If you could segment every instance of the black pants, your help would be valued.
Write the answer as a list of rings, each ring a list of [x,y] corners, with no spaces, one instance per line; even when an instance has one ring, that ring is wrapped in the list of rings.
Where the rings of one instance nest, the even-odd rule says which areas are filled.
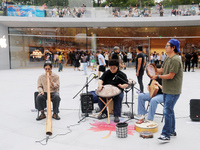
[[[140,91],[143,92],[143,87],[144,89],[143,83],[142,79],[143,81],[143,73],[141,76],[140,73],[138,77],[137,75],[138,82],[140,87]]]
[[[51,100],[53,104],[53,112],[55,113],[59,113],[59,108],[60,100],[61,100],[58,92],[51,92]],[[44,95],[38,95],[36,98],[36,100],[38,111],[44,110],[44,108],[46,108],[47,93],[45,91]]]
[[[191,66],[190,61],[186,61],[185,64],[185,73],[188,65],[188,73],[190,70],[190,64]]]

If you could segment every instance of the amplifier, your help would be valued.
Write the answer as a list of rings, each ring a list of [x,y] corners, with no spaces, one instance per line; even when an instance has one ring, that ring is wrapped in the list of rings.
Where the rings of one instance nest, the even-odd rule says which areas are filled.
[[[200,121],[200,99],[191,99],[190,102],[190,116],[191,120],[196,121]]]
[[[83,93],[80,95],[81,99],[80,97],[81,103],[81,107],[82,113],[92,113],[93,108],[94,110],[93,101],[93,95],[90,93]]]

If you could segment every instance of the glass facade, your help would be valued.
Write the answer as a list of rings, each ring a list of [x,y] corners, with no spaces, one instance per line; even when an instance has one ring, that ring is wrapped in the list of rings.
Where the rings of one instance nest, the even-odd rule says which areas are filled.
[[[53,54],[60,51],[64,53],[66,63],[69,59],[69,54],[73,51],[81,51],[94,52],[97,50],[103,51],[107,51],[111,52],[114,46],[119,46],[122,51],[131,52],[135,53],[136,47],[138,45],[142,45],[145,53],[149,56],[150,53],[155,51],[158,53],[165,52],[165,45],[167,41],[171,38],[177,38],[181,42],[180,48],[182,52],[186,52],[195,50],[199,52],[200,46],[200,27],[196,26],[190,27],[119,27],[112,27],[90,28],[9,28],[11,68],[37,67],[41,66],[46,58],[45,53],[47,49]]]

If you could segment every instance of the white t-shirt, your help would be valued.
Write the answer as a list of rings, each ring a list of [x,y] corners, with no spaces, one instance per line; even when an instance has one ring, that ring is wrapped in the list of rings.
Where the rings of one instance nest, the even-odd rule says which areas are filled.
[[[127,59],[132,59],[132,53],[129,52],[127,55]]]
[[[165,61],[164,60],[166,57],[166,55],[161,55],[161,61]]]

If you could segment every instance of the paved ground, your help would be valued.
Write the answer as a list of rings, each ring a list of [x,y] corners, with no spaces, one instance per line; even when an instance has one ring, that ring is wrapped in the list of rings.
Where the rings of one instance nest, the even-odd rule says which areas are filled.
[[[200,138],[199,136],[200,128],[200,122],[192,122],[189,117],[189,105],[190,99],[200,99],[199,88],[199,80],[200,70],[195,70],[195,72],[184,72],[183,87],[182,93],[175,107],[176,117],[176,124],[178,136],[172,138],[170,143],[166,144],[159,144],[156,139],[160,135],[163,125],[161,122],[161,116],[156,116],[154,121],[159,124],[158,132],[154,133],[154,138],[150,139],[142,139],[136,131],[130,132],[127,138],[122,139],[116,137],[115,128],[115,124],[106,125],[107,119],[99,121],[88,117],[78,125],[70,127],[72,133],[68,133],[69,131],[68,126],[76,124],[80,118],[80,94],[74,100],[73,97],[83,86],[87,77],[91,74],[90,69],[88,69],[88,76],[85,76],[82,71],[74,71],[71,67],[65,68],[63,72],[57,72],[57,67],[52,70],[59,74],[61,82],[60,94],[62,99],[60,107],[60,121],[53,120],[53,134],[48,141],[47,145],[44,146],[36,142],[46,138],[46,120],[38,121],[35,120],[37,113],[34,108],[34,101],[33,94],[37,89],[37,84],[36,86],[38,76],[44,72],[43,68],[27,69],[0,70],[0,76],[1,90],[0,98],[1,102],[0,109],[1,114],[0,133],[0,150],[18,150],[22,149],[26,150],[45,149],[51,150],[55,149],[87,150],[98,150],[102,149],[107,150],[113,149],[118,150],[124,149],[129,150],[135,149],[142,150],[146,149],[151,150],[170,150],[180,149],[184,150],[189,149],[197,149]],[[136,80],[135,69],[129,68],[123,72],[125,72],[129,78]],[[94,90],[97,86],[97,79],[94,79],[89,86],[89,91]],[[137,95],[135,90],[134,92],[134,113],[137,109]],[[144,79],[145,91],[149,80],[145,73]],[[137,120],[132,120],[128,122],[130,127],[134,127],[133,126]],[[126,105],[123,105],[123,112],[126,112],[130,110]],[[128,94],[128,101],[131,101],[131,91]],[[162,107],[158,106],[158,111],[162,111]],[[121,118],[122,122],[128,118]],[[45,144],[46,140],[41,142]],[[139,87],[137,83],[135,87]],[[110,120],[114,120],[112,116]],[[112,130],[111,134],[108,133]]]

